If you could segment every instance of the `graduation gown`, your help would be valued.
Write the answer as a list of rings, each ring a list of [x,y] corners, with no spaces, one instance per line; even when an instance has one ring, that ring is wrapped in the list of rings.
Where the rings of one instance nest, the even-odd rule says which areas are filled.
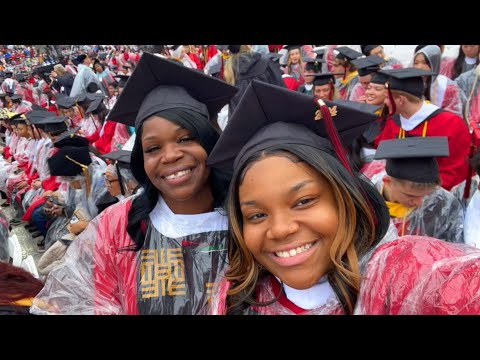
[[[449,157],[442,157],[437,159],[443,188],[449,190],[454,186],[462,182],[467,176],[468,169],[466,160],[469,154],[470,138],[469,130],[463,120],[455,114],[439,109],[426,118],[423,122],[410,131],[405,131],[405,137],[416,136],[422,136],[423,131],[426,131],[426,136],[447,136],[449,145]],[[399,138],[401,127],[400,119],[398,114],[387,119],[384,129],[375,140],[376,145],[381,141]]]
[[[209,300],[218,275],[222,273],[226,263],[227,218],[218,211],[206,214],[192,215],[180,215],[181,221],[158,204],[151,214],[155,220],[146,220],[144,230],[146,238],[143,248],[140,252],[120,250],[134,244],[126,230],[132,198],[128,198],[106,209],[82,232],[70,246],[65,256],[65,262],[51,272],[42,291],[37,295],[32,308],[33,313],[44,314],[50,313],[71,314],[198,314]],[[158,219],[163,222],[162,229],[170,229],[163,232],[178,231],[183,226],[190,231],[189,235],[173,238],[160,233],[156,226]]]

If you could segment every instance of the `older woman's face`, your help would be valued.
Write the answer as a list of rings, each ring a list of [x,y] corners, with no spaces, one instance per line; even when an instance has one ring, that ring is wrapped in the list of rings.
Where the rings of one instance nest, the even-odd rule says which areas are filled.
[[[306,289],[312,287],[333,266],[329,253],[339,225],[337,205],[331,188],[320,174],[304,162],[296,163],[282,156],[269,156],[255,163],[248,169],[238,191],[243,223],[243,234],[245,245],[259,263],[289,286],[298,289]]]
[[[109,171],[106,171],[104,175],[104,179],[107,190],[112,196],[116,196],[121,195],[121,190],[120,186],[121,186],[120,182],[116,174]]]

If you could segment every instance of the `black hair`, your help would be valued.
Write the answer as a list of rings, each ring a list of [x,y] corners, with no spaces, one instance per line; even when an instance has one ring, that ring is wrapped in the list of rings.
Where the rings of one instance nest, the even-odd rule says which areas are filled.
[[[142,144],[141,140],[143,131],[143,123],[137,131],[134,145],[131,156],[131,170],[138,184],[142,186],[145,190],[141,194],[132,201],[132,205],[128,215],[128,221],[127,230],[136,245],[134,250],[139,251],[142,247],[145,240],[141,225],[142,220],[147,219],[150,213],[154,208],[158,200],[159,192],[151,182],[146,173],[144,167],[144,160]],[[162,111],[153,115],[162,117],[190,131],[193,137],[198,140],[208,155],[212,151],[219,137],[220,133],[206,117],[194,111],[179,108]],[[232,173],[212,168],[210,171],[209,182],[214,200],[214,207],[218,208],[223,207]]]

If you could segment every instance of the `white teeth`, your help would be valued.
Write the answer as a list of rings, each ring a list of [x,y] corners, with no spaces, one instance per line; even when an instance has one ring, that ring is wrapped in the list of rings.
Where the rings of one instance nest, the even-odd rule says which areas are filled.
[[[277,256],[282,258],[293,257],[308,250],[312,247],[314,243],[311,243],[304,245],[295,249],[292,249],[288,251],[283,251],[275,252],[275,253]]]
[[[178,172],[165,177],[167,179],[175,179],[184,176],[192,171],[190,170],[192,169],[189,169],[181,171]]]

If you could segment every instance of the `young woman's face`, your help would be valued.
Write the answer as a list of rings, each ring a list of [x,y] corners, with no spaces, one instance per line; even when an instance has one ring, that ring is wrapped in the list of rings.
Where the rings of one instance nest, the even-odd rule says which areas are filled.
[[[473,58],[474,58],[478,57],[480,49],[480,45],[462,45],[462,49],[466,57]]]
[[[70,109],[60,109],[61,111],[59,112],[65,116],[69,117],[70,119],[74,119],[73,118],[75,114],[75,112],[73,108],[68,108]]]
[[[338,210],[332,191],[321,175],[304,162],[296,163],[282,156],[271,156],[254,163],[247,171],[243,181],[239,188],[239,198],[243,220],[243,234],[246,246],[259,263],[289,286],[298,289],[306,289],[316,284],[332,265],[329,252],[338,227]]]
[[[208,179],[210,171],[206,166],[207,153],[189,131],[161,117],[154,116],[144,122],[142,136],[142,144],[144,160],[144,167],[147,175],[152,183],[160,192],[168,204],[188,201],[194,199],[195,195],[208,188]]]
[[[116,89],[113,85],[109,85],[108,88],[109,96],[112,97],[115,95],[116,95]]]
[[[102,66],[98,63],[96,63],[94,67],[94,69],[97,73],[101,73],[103,71]]]
[[[18,124],[16,130],[18,136],[21,137],[28,137],[29,135],[28,126],[24,124]]]
[[[366,102],[367,104],[376,105],[383,105],[388,94],[387,95],[387,90],[385,86],[380,84],[372,83],[370,83],[367,88],[365,92]]]
[[[330,100],[331,90],[331,86],[328,84],[324,85],[318,85],[314,86],[314,96],[324,100]]]
[[[311,70],[305,70],[304,73],[304,79],[306,84],[312,84],[314,80],[314,76],[311,74],[315,74],[315,71]]]
[[[289,54],[289,58],[290,58],[292,64],[296,64],[299,63],[301,55],[300,50],[301,49],[292,49],[294,50],[290,50]]]
[[[424,55],[425,54],[419,53],[416,57],[415,55],[414,64],[414,68],[421,69],[429,71],[431,71],[431,68],[426,59]]]

